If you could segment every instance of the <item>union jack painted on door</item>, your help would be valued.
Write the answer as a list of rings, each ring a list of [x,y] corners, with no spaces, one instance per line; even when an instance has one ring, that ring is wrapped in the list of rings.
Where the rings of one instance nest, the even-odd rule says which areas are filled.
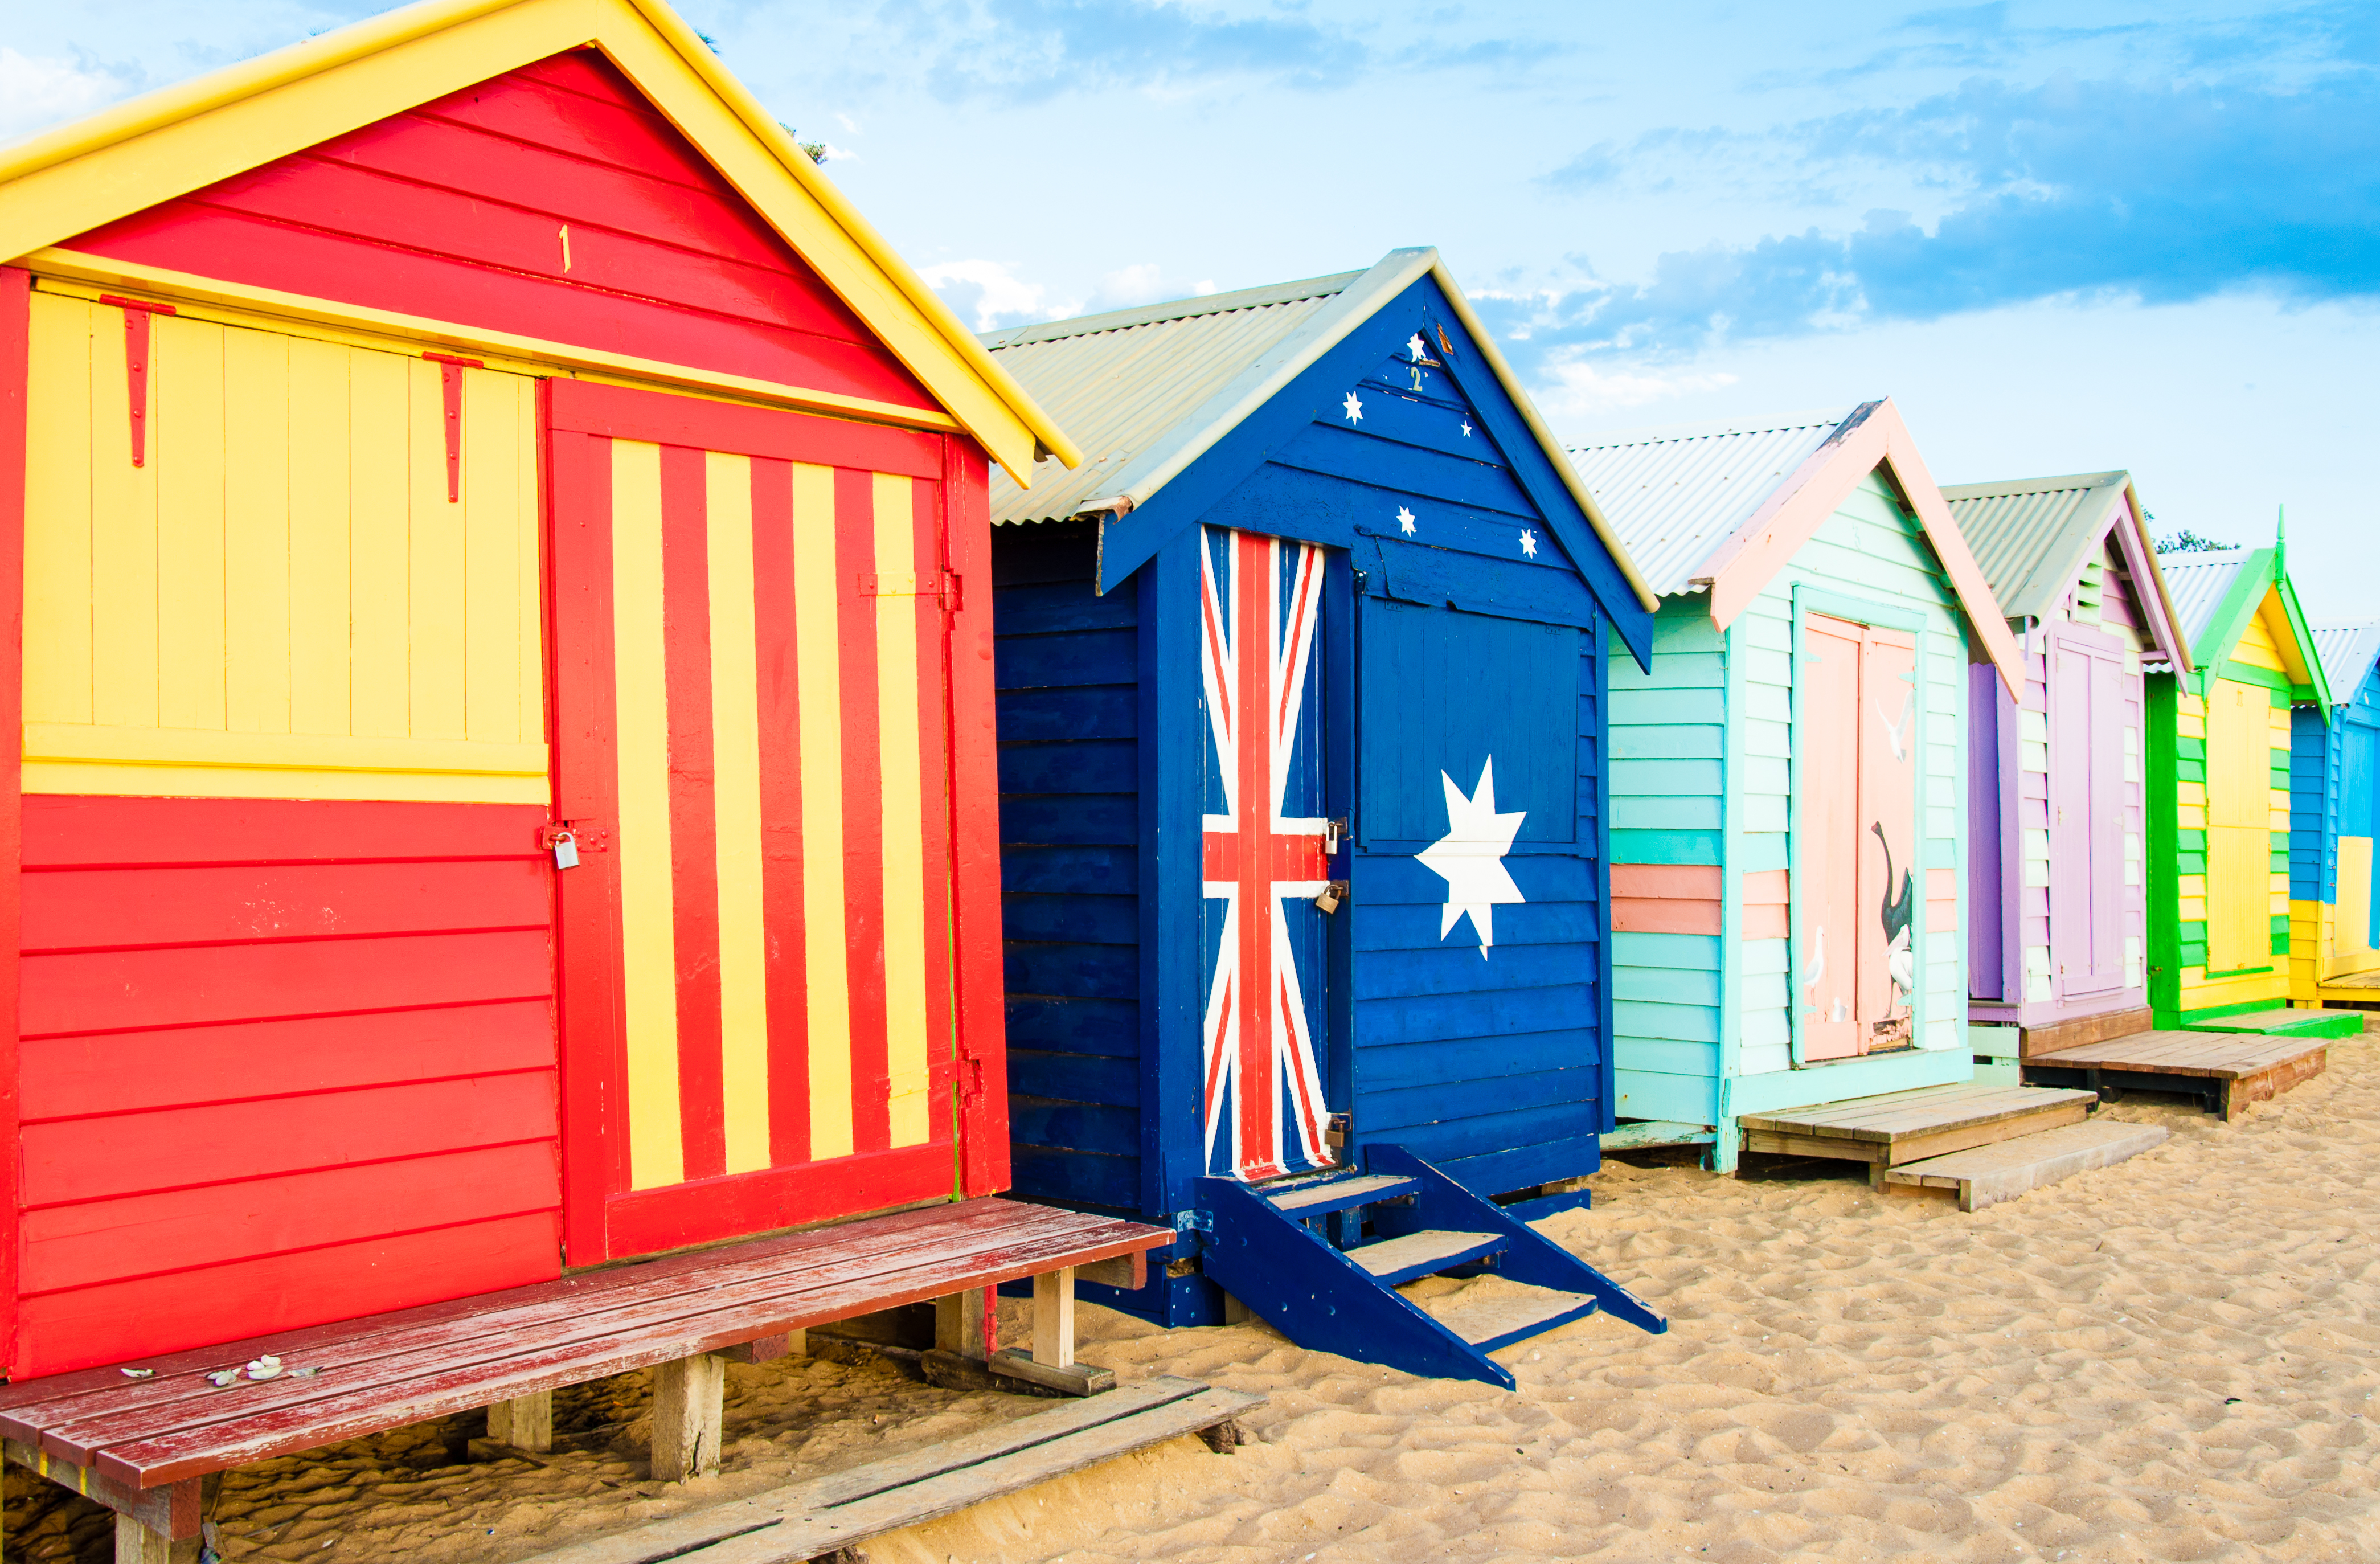
[[[1205,1164],[1210,1173],[1257,1179],[1332,1162],[1315,1037],[1321,1025],[1325,963],[1324,914],[1312,903],[1330,880],[1322,789],[1322,683],[1317,652],[1325,555],[1314,546],[1220,528],[1202,531],[1202,695],[1211,744],[1203,822],[1202,923],[1208,978],[1203,1033]]]

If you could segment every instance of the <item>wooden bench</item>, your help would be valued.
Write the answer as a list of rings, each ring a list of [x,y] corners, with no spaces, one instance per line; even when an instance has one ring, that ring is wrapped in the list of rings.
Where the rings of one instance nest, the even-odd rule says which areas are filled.
[[[1073,1364],[1073,1279],[1079,1268],[1102,1266],[1116,1286],[1145,1282],[1147,1250],[1173,1240],[1170,1230],[1002,1199],[979,1199],[574,1275],[552,1282],[0,1388],[0,1436],[6,1456],[116,1510],[118,1564],[166,1564],[200,1529],[200,1479],[233,1467],[487,1406],[492,1437],[529,1449],[551,1448],[552,1390],[641,1368],[654,1368],[653,1475],[674,1481],[718,1470],[724,1363],[783,1356],[808,1327],[930,1300],[950,1326],[945,1348],[983,1357],[986,1293],[1009,1281],[1037,1278],[1036,1330],[1030,1354],[1001,1353],[989,1366],[1080,1391],[1097,1388],[1099,1373]],[[279,1364],[259,1379],[246,1367],[271,1355]]]

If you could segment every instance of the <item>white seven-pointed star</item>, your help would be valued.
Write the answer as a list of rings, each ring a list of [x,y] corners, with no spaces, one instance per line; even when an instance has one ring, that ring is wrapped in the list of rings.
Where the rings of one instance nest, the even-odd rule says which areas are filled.
[[[1416,332],[1409,340],[1407,346],[1412,360],[1417,362],[1423,361],[1427,357],[1427,346],[1421,335]]]
[[[1493,942],[1492,906],[1500,903],[1520,903],[1525,900],[1503,863],[1527,811],[1496,812],[1491,755],[1484,764],[1475,791],[1468,798],[1448,774],[1440,772],[1450,824],[1448,833],[1420,853],[1417,860],[1446,880],[1447,895],[1441,916],[1441,940],[1466,915],[1471,919],[1484,961]]]
[[[1358,395],[1352,391],[1344,397],[1343,406],[1347,418],[1353,422],[1360,422],[1362,416],[1362,406]]]
[[[1401,506],[1397,514],[1397,519],[1404,535],[1413,535],[1415,531],[1415,518],[1409,509]]]
[[[1532,530],[1524,528],[1520,535],[1520,545],[1524,555],[1533,558],[1536,555],[1536,540]]]

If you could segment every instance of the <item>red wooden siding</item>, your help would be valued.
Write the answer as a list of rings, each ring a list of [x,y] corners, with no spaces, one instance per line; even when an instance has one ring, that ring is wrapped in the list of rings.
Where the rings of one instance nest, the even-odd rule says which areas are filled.
[[[38,1375],[509,1286],[557,1274],[559,1199],[550,876],[537,842],[546,813],[535,806],[42,796],[27,800],[22,899],[22,1302],[11,1376]]]
[[[931,407],[934,400],[679,133],[597,52],[581,49],[525,67],[71,239],[74,249],[255,285],[904,406]]]

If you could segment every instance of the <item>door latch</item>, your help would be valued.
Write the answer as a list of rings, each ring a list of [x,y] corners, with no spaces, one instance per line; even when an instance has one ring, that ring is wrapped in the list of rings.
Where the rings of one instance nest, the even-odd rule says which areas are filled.
[[[1344,818],[1335,818],[1328,820],[1324,839],[1324,848],[1326,855],[1335,855],[1350,835],[1349,821]]]
[[[608,844],[607,834],[601,828],[577,821],[562,821],[547,825],[540,832],[540,845],[552,854],[557,871],[579,866],[582,853],[605,851]]]
[[[1313,904],[1326,915],[1334,914],[1347,898],[1349,886],[1346,880],[1333,880],[1327,883],[1323,890],[1313,900]]]

